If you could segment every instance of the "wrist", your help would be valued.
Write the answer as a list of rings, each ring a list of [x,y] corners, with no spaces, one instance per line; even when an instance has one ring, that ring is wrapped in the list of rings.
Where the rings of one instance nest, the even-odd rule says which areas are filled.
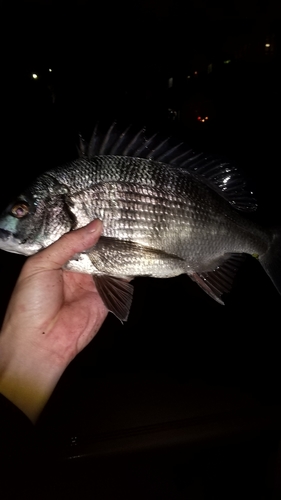
[[[0,392],[25,413],[33,423],[35,423],[53,391],[66,366],[62,365],[61,360],[56,359],[53,353],[47,351],[37,346],[27,344],[20,340],[15,342],[12,334],[7,335],[7,332],[2,331],[0,335]]]

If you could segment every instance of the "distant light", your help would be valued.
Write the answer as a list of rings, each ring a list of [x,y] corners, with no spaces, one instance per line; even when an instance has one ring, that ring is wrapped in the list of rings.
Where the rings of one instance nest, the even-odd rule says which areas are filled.
[[[268,44],[267,42],[265,45],[266,48],[269,48],[270,46],[269,42]]]
[[[224,64],[228,64],[231,63],[231,60],[226,60],[225,59]]]
[[[168,88],[172,88],[173,86],[173,77],[172,77],[168,79]]]
[[[196,71],[194,71],[194,75],[197,75],[199,73]]]
[[[38,75],[34,73],[33,72],[32,77],[33,79],[37,79],[38,77]]]
[[[199,117],[198,115],[197,120],[203,123],[209,119],[208,116],[207,116],[203,118],[200,116]]]
[[[170,117],[173,121],[177,119],[178,113],[177,111],[171,108],[168,108],[168,111],[170,115]]]
[[[53,69],[49,68],[49,72],[52,72],[52,70]]]
[[[189,74],[187,77],[187,79],[190,79],[191,78]]]

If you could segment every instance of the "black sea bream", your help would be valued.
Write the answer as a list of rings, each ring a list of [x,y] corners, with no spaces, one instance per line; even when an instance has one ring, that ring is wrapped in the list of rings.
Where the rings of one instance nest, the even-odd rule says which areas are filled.
[[[137,276],[167,278],[185,273],[200,285],[212,298],[223,304],[221,295],[230,290],[242,254],[249,254],[257,258],[279,291],[281,290],[280,262],[280,233],[260,227],[246,217],[244,212],[254,210],[256,206],[255,199],[237,168],[201,154],[197,155],[183,144],[171,143],[171,139],[160,139],[157,135],[147,138],[144,130],[134,134],[129,130],[117,134],[114,123],[102,139],[96,129],[88,146],[81,140],[80,158],[56,169],[44,173],[5,210],[0,217],[0,248],[10,252],[31,255],[48,246],[65,233],[85,225],[97,217],[103,221],[103,234],[96,246],[74,257],[64,266],[67,270],[92,274],[102,299],[109,310],[122,320],[126,320],[130,309],[133,287],[128,281]]]

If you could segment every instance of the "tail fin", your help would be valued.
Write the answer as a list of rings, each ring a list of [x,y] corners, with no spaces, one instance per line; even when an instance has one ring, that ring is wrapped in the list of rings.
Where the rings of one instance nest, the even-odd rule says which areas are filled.
[[[280,294],[281,294],[281,228],[274,230],[273,235],[272,242],[269,248],[266,253],[259,257],[259,260],[264,269],[274,284]]]

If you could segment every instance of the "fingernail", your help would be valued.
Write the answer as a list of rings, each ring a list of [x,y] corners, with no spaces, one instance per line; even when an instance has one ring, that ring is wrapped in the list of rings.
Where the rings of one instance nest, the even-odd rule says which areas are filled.
[[[89,224],[88,223],[88,228],[87,228],[89,233],[93,233],[96,232],[99,227],[101,223],[102,222],[98,219],[96,219],[93,221]]]

